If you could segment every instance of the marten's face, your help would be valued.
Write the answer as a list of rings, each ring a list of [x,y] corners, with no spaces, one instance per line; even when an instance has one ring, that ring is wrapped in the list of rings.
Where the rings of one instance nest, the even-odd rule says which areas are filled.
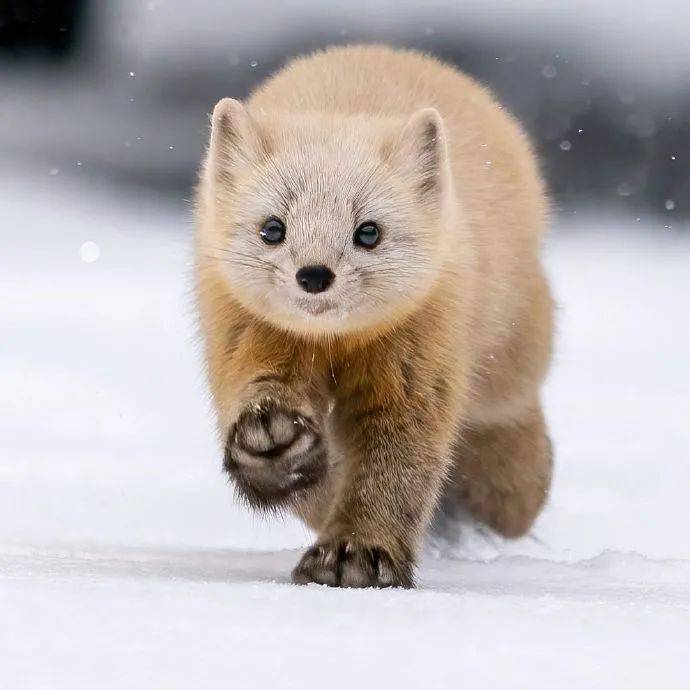
[[[239,136],[256,136],[244,155],[216,160],[216,204],[217,246],[214,251],[234,292],[250,312],[279,326],[297,332],[315,334],[350,332],[391,323],[409,311],[436,283],[445,243],[449,241],[443,228],[447,170],[440,139],[442,126],[433,111],[422,111],[427,114],[385,138],[367,126],[366,121],[350,120],[336,127],[319,119],[283,120],[281,126],[263,124],[263,134],[246,129]],[[220,134],[237,141],[237,118],[248,115],[233,106],[232,119],[223,120],[224,115],[214,117],[214,146],[218,148]],[[262,125],[252,119],[244,124],[257,130]]]

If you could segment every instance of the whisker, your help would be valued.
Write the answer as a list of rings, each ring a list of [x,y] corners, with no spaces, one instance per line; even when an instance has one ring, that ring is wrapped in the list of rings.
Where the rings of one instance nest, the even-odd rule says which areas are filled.
[[[328,352],[330,367],[331,376],[336,386],[338,385],[337,379],[336,379],[334,371],[332,355],[331,348],[331,341],[332,337],[331,333],[327,333],[327,340]]]

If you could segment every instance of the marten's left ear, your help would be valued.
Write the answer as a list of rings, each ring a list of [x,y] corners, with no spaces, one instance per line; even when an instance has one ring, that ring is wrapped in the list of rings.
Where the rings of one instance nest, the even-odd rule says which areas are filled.
[[[252,115],[242,103],[234,99],[224,98],[215,106],[212,117],[212,126],[210,148],[210,160],[217,179],[229,182],[236,168],[257,161],[265,152],[265,143],[260,127]]]
[[[413,181],[420,195],[425,198],[438,198],[447,190],[450,183],[450,174],[445,129],[441,116],[435,108],[425,108],[414,112],[400,132],[392,152],[393,160],[400,170]]]

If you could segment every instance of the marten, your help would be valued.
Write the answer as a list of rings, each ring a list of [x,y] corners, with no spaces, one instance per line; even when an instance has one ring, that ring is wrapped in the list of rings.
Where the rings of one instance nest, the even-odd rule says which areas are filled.
[[[520,126],[483,86],[451,66],[423,53],[377,46],[336,47],[294,60],[259,86],[245,103],[225,97],[213,109],[210,139],[197,190],[196,292],[210,388],[225,449],[224,465],[241,497],[257,510],[296,513],[317,535],[291,574],[294,582],[347,587],[414,586],[414,571],[424,533],[441,498],[462,505],[470,514],[508,538],[528,532],[546,499],[552,475],[552,452],[539,397],[552,349],[553,303],[538,253],[549,214],[547,196],[532,148]]]

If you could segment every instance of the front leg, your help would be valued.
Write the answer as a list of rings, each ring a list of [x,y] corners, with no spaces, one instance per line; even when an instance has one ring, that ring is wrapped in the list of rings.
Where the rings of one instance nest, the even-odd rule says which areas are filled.
[[[413,572],[417,552],[437,499],[448,465],[450,429],[452,422],[444,397],[447,391],[435,390],[420,380],[416,389],[403,379],[402,383],[378,378],[376,387],[369,386],[344,396],[340,409],[336,408],[337,420],[349,463],[336,504],[316,544],[306,552],[293,572],[293,580],[297,583],[314,582],[333,586],[354,587],[414,586]]]
[[[326,476],[327,462],[323,428],[324,406],[317,376],[311,376],[311,361],[304,348],[298,348],[293,340],[264,326],[254,324],[237,311],[235,321],[211,332],[219,335],[218,340],[208,339],[209,377],[218,416],[219,429],[225,444],[224,467],[233,480],[239,495],[253,507],[268,510],[287,507],[307,512],[313,490]],[[228,319],[233,312],[228,308],[224,313]]]

